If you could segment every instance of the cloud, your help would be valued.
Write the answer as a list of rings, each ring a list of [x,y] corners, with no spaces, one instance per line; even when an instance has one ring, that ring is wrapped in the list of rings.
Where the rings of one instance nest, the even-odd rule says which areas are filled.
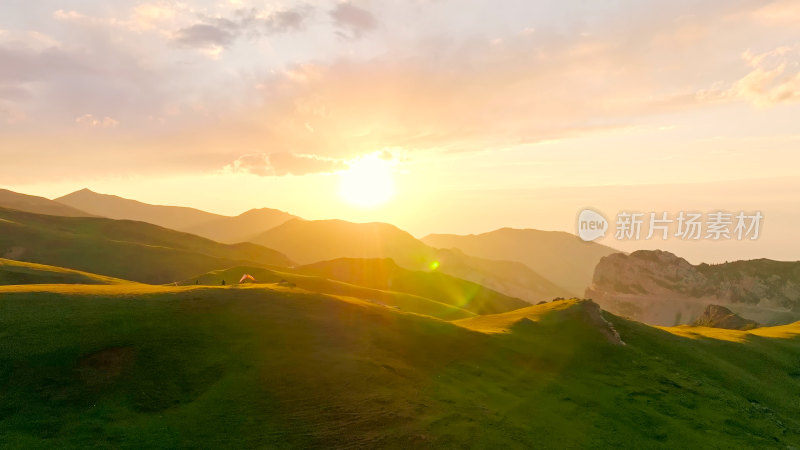
[[[216,25],[204,24],[196,24],[179,30],[175,33],[174,40],[181,44],[192,47],[211,47],[215,46],[226,47],[233,42],[236,37],[237,31],[235,27],[225,27]]]
[[[294,32],[302,30],[306,21],[314,11],[310,6],[300,6],[295,8],[266,13],[254,9],[238,10],[230,17],[204,17],[201,22],[178,30],[173,34],[173,40],[181,45],[200,48],[219,47],[228,47],[237,39],[243,36],[258,38],[278,33]]]
[[[52,17],[62,22],[70,22],[74,24],[122,29],[139,33],[158,29],[159,26],[174,20],[180,11],[187,8],[186,4],[176,3],[143,3],[132,8],[128,13],[118,17],[110,16],[105,17],[88,15],[77,11],[60,9],[53,12]]]
[[[346,165],[343,161],[329,158],[318,157],[314,155],[296,154],[287,152],[268,153],[259,153],[244,155],[225,167],[223,172],[246,173],[263,176],[306,175],[320,173],[330,173],[345,169]]]
[[[757,106],[765,107],[785,102],[800,100],[800,43],[793,46],[783,46],[761,54],[754,54],[749,51],[745,52],[742,57],[752,71],[735,83],[732,89],[733,93],[751,102]]]
[[[337,4],[334,9],[330,11],[330,15],[339,31],[336,32],[341,37],[349,39],[355,39],[360,37],[364,34],[377,28],[378,22],[374,15],[366,9],[360,8],[350,3],[345,2]]]
[[[800,18],[800,4],[795,0],[779,0],[768,3],[752,12],[752,16],[757,20],[769,25],[779,25],[796,26]]]
[[[85,114],[80,116],[75,119],[75,123],[79,125],[84,127],[97,128],[115,128],[119,125],[119,121],[112,118],[106,116],[102,118],[96,117],[91,114]]]
[[[323,11],[305,3],[282,10],[242,9],[231,1],[199,3],[156,1],[140,7],[86,0],[80,12],[64,10],[42,15],[38,31],[9,31],[0,35],[0,133],[28,152],[0,170],[0,176],[9,176],[47,156],[82,176],[93,166],[73,164],[75,152],[108,164],[101,173],[146,171],[183,172],[218,170],[262,142],[265,148],[292,149],[292,153],[263,153],[241,157],[236,170],[262,174],[316,173],[338,169],[339,162],[386,147],[397,148],[422,161],[421,153],[440,154],[507,150],[534,143],[641,125],[658,117],[721,102],[749,101],[763,106],[797,99],[797,35],[791,28],[774,27],[771,21],[786,17],[781,8],[752,13],[764,6],[762,2],[664,2],[657,12],[649,5],[630,3],[624,7],[594,8],[564,7],[562,13],[533,14],[540,2],[517,1],[525,14],[504,7],[488,11],[475,2],[394,2],[381,7],[380,21],[360,3],[336,2]],[[122,142],[115,133],[87,133],[75,125],[87,111],[97,114],[80,122],[99,128],[106,118],[123,123],[127,138]],[[204,55],[238,45],[243,52],[214,60]],[[364,38],[358,45],[330,38],[331,27],[346,38]],[[70,153],[51,154],[54,144],[71,143]],[[288,39],[264,39],[273,35],[302,31]],[[757,49],[742,62],[741,53],[747,47]],[[792,51],[761,52],[789,45]],[[91,17],[92,11],[103,11],[106,17]],[[310,20],[319,10],[323,20]],[[583,14],[593,20],[573,21]]]
[[[314,10],[309,7],[300,7],[294,9],[284,10],[273,13],[264,20],[264,25],[269,32],[279,32],[300,31],[304,26],[306,21]]]

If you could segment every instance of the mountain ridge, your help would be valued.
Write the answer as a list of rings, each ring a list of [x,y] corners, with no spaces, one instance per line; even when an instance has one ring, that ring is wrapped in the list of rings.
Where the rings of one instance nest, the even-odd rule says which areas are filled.
[[[34,213],[68,217],[94,217],[95,215],[44,197],[25,194],[5,189],[0,189],[0,207]]]
[[[114,195],[98,193],[85,188],[55,199],[55,201],[69,206],[89,211],[100,216],[123,220],[136,220],[190,233],[220,242],[229,244],[248,241],[254,236],[285,221],[296,217],[286,212],[268,208],[254,208],[236,216],[227,216],[189,207],[151,204]]]
[[[172,283],[211,270],[243,264],[285,266],[293,265],[291,260],[279,252],[252,243],[224,244],[201,237],[143,222],[92,217],[64,217],[44,215],[0,208],[0,257],[67,268],[134,281],[153,283]]]
[[[585,242],[573,234],[561,231],[547,231],[532,229],[519,229],[504,227],[490,232],[466,235],[444,234],[430,234],[421,239],[424,243],[439,248],[456,248],[476,257],[519,262],[525,264],[533,270],[557,285],[567,289],[572,296],[581,296],[590,284],[595,266],[602,257],[619,251],[595,242]]]
[[[341,258],[357,258],[362,259],[389,258],[405,269],[429,271],[434,270],[482,285],[510,296],[521,298],[532,303],[568,294],[566,290],[519,262],[484,259],[455,250],[433,248],[392,224],[378,222],[364,223],[355,223],[337,219],[313,221],[298,219],[292,219],[254,238],[253,242],[278,250],[286,254],[301,265]]]

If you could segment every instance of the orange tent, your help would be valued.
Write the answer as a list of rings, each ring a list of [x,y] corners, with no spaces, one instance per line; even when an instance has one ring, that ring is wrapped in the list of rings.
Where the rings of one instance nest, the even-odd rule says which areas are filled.
[[[252,276],[248,274],[244,274],[239,281],[240,284],[247,281],[254,283],[256,282],[255,278]]]

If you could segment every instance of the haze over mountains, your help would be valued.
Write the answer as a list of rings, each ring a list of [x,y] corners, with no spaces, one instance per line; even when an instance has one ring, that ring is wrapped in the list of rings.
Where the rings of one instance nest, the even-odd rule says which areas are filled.
[[[45,214],[70,217],[87,217],[92,215],[87,212],[80,210],[59,202],[42,197],[23,194],[4,189],[0,189],[0,207],[41,214]]]
[[[600,244],[584,242],[576,236],[567,232],[505,228],[477,235],[468,235],[432,234],[422,238],[423,242],[436,248],[456,248],[468,254],[483,258],[521,262],[552,282],[566,289],[573,295],[582,295],[583,291],[590,285],[596,264],[602,257],[619,251]]]
[[[47,264],[138,281],[168,283],[190,279],[204,272],[239,267],[253,267],[253,271],[295,265],[302,266],[282,273],[287,276],[314,275],[327,281],[315,283],[331,292],[343,292],[331,280],[379,291],[396,291],[438,302],[452,294],[464,298],[484,290],[535,304],[543,300],[585,294],[613,312],[652,324],[667,325],[693,322],[709,304],[722,304],[745,316],[766,324],[786,323],[799,316],[795,311],[800,300],[800,277],[795,264],[767,260],[693,266],[674,256],[662,261],[661,253],[636,252],[629,257],[603,245],[584,242],[569,233],[505,228],[478,235],[431,234],[420,240],[395,226],[383,223],[354,223],[341,220],[304,220],[281,211],[262,208],[231,217],[189,208],[148,204],[84,189],[54,200],[0,190],[0,206],[37,212],[51,216],[24,215],[11,209],[3,211],[5,236],[0,241],[0,257]],[[401,273],[416,273],[415,290],[402,289]],[[140,223],[86,217],[70,221],[53,216],[96,216],[137,219]],[[463,284],[458,289],[444,288],[448,275]],[[178,233],[149,223],[186,230],[189,234]],[[226,246],[190,234],[235,244]],[[116,256],[109,262],[102,262],[106,251]],[[397,293],[385,298],[396,303]],[[427,284],[418,281],[432,276]]]
[[[391,258],[400,266],[410,270],[434,270],[483,285],[513,297],[522,298],[533,303],[554,297],[574,295],[577,290],[565,288],[533,270],[524,262],[494,258],[477,257],[456,248],[440,249],[430,246],[392,225],[379,223],[355,223],[338,220],[306,221],[284,212],[265,208],[252,210],[235,217],[219,215],[191,208],[149,204],[112,195],[100,194],[87,189],[82,189],[54,200],[40,199],[34,212],[44,212],[61,207],[75,215],[93,215],[117,219],[136,220],[190,233],[224,243],[251,242],[280,251],[297,263],[304,264],[339,258]],[[591,255],[595,250],[595,244],[584,244]],[[577,258],[574,251],[564,251],[571,258]],[[563,262],[567,267],[572,263]]]
[[[567,295],[568,291],[545,278],[521,263],[477,258],[457,250],[437,249],[429,246],[393,225],[381,223],[353,223],[340,220],[320,220],[312,221],[293,219],[254,238],[253,242],[285,253],[301,264],[340,258],[390,258],[401,267],[412,270],[435,270],[481,284],[511,296],[522,298],[534,303],[546,299]]]
[[[86,188],[58,198],[54,201],[100,216],[116,219],[138,220],[181,231],[187,232],[225,243],[234,243],[247,241],[257,234],[293,218],[291,214],[276,210],[265,208],[250,210],[238,216],[227,216],[211,213],[193,208],[161,205],[153,205],[112,195],[100,194]]]

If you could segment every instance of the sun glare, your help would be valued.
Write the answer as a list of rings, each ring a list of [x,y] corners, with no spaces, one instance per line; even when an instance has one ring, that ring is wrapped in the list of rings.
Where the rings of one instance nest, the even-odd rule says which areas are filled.
[[[341,173],[340,196],[349,204],[359,207],[374,207],[386,203],[394,194],[394,186],[392,162],[381,158],[379,154],[372,154],[353,160],[350,164],[349,169]]]

